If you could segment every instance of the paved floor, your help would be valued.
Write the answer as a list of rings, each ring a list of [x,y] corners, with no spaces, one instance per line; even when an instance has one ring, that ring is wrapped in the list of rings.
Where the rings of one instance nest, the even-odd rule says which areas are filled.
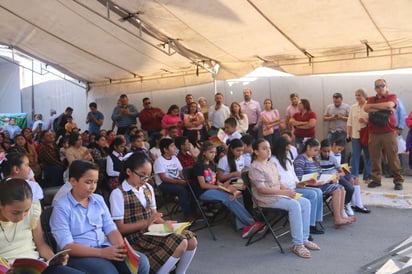
[[[291,243],[290,234],[283,236],[281,242],[285,250],[285,254],[281,254],[270,234],[265,239],[247,247],[245,245],[246,241],[241,239],[240,232],[235,232],[231,223],[225,220],[213,228],[219,240],[213,242],[206,228],[198,232],[199,246],[195,257],[187,273],[205,274],[214,273],[306,273],[332,274],[361,273],[362,266],[385,254],[394,247],[412,235],[412,210],[406,209],[400,201],[411,195],[412,191],[412,177],[407,177],[403,191],[398,192],[393,191],[393,185],[389,179],[384,179],[382,187],[375,189],[369,189],[362,185],[364,203],[373,211],[369,214],[357,214],[358,219],[356,223],[336,229],[333,224],[333,219],[331,215],[325,217],[323,224],[326,230],[325,235],[316,235],[314,241],[321,247],[322,251],[312,252],[312,259],[302,259],[291,253]]]

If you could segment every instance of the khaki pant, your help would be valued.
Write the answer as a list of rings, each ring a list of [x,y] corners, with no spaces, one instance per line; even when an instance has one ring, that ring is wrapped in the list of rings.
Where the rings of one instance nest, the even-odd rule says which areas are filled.
[[[396,134],[395,132],[390,132],[386,133],[370,133],[368,147],[371,161],[372,173],[372,181],[379,183],[381,182],[382,169],[381,165],[382,157],[382,153],[385,153],[388,161],[390,172],[393,176],[393,182],[396,184],[402,184],[404,180],[401,173],[402,171],[398,155],[398,148]]]

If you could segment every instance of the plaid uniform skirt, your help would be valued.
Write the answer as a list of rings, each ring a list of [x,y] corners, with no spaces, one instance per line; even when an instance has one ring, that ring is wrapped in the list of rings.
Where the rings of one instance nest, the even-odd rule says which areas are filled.
[[[188,240],[196,236],[194,233],[188,230],[184,230],[181,234],[171,234],[164,237],[160,236],[142,235],[137,243],[133,245],[134,249],[145,254],[149,260],[151,269],[157,272],[169,258],[173,254],[175,250],[178,246],[184,239]]]

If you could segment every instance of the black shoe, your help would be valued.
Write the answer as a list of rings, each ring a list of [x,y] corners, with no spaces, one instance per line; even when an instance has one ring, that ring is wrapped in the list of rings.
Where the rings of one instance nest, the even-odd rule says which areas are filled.
[[[395,190],[402,190],[403,188],[402,184],[395,184],[394,189]]]
[[[326,233],[324,231],[319,229],[315,226],[310,226],[310,233],[313,234],[322,234]]]
[[[312,235],[309,235],[308,240],[309,241],[313,241],[313,239]]]
[[[382,186],[380,185],[382,184],[374,181],[372,181],[368,184],[368,188],[374,188]]]
[[[357,206],[353,207],[352,207],[355,212],[357,212],[367,214],[371,212],[370,210],[365,207],[361,208]]]

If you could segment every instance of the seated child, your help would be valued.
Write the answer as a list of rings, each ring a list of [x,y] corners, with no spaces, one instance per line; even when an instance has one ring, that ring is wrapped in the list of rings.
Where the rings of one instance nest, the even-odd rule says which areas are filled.
[[[154,191],[151,185],[146,182],[151,178],[152,169],[152,165],[142,154],[134,154],[128,158],[124,164],[125,168],[120,177],[121,185],[111,193],[110,201],[112,216],[120,232],[125,235],[132,247],[136,250],[145,254],[149,258],[151,270],[159,274],[168,274],[177,263],[176,273],[185,273],[191,262],[195,254],[197,246],[197,241],[194,234],[188,230],[183,230],[182,234],[171,234],[163,237],[146,235],[143,234],[148,228],[153,223],[170,225],[176,221],[165,221],[162,217],[162,213],[157,212]]]
[[[183,168],[189,167],[193,167],[195,161],[194,157],[190,154],[191,145],[186,136],[177,136],[175,140],[176,147],[179,149],[179,153],[177,154],[177,158],[178,158]]]
[[[320,146],[319,142],[315,139],[312,138],[305,141],[303,145],[302,153],[293,161],[295,172],[299,180],[302,180],[303,175],[306,174],[317,173],[321,176],[322,171],[316,158],[319,153]],[[324,194],[328,195],[332,195],[333,214],[335,226],[339,227],[338,226],[350,224],[356,221],[356,217],[346,217],[342,215],[344,209],[344,205],[345,191],[342,185],[338,184],[338,180],[336,179],[330,182],[316,182],[310,186],[318,187],[322,190]]]
[[[179,204],[187,221],[193,221],[196,217],[196,207],[192,199],[188,189],[182,172],[183,168],[179,161],[175,155],[176,151],[176,147],[172,139],[168,138],[163,138],[159,143],[162,154],[154,163],[155,181],[161,191],[165,193],[170,193],[179,197]]]
[[[350,174],[346,175],[344,171],[341,166],[342,158],[341,160],[342,155],[341,153],[345,147],[345,141],[342,139],[335,139],[331,145],[330,140],[326,139],[321,142],[321,156],[320,158],[322,169],[324,173],[333,174],[337,173],[339,177],[339,183],[344,187],[346,192],[345,199],[345,205],[344,209],[346,214],[350,216],[354,216],[354,213],[351,207],[350,203],[353,197],[354,189],[353,184],[359,184],[358,180]],[[330,162],[327,162],[330,157],[332,162],[334,157],[335,161],[335,167],[332,167]],[[328,170],[323,170],[323,166],[324,166]]]
[[[58,201],[53,210],[50,221],[51,230],[56,241],[59,249],[70,249],[70,258],[68,262],[68,266],[89,273],[113,274],[120,273],[130,273],[124,260],[126,256],[126,251],[123,238],[112,219],[109,210],[104,201],[102,196],[93,193],[97,186],[99,168],[97,164],[83,160],[76,160],[72,162],[69,170],[70,182],[73,189]],[[147,257],[143,253],[138,253],[140,256],[139,269],[139,273],[149,273],[149,266]]]
[[[201,148],[199,157],[193,169],[194,176],[201,189],[199,197],[203,200],[216,200],[220,201],[230,210],[231,210],[236,217],[236,227],[238,230],[242,229],[242,237],[246,238],[252,235],[259,230],[263,229],[264,225],[258,222],[255,222],[253,218],[243,205],[243,201],[239,191],[234,187],[230,185],[230,181],[220,182],[217,178],[216,174],[217,168],[213,160],[216,153],[216,149],[212,143],[208,141],[205,141]],[[220,189],[219,186],[225,187],[230,193]]]
[[[248,168],[250,165],[252,161],[253,148],[252,146],[255,141],[255,139],[252,135],[248,134],[245,135],[240,138],[244,146],[244,150],[243,153],[245,168]]]

